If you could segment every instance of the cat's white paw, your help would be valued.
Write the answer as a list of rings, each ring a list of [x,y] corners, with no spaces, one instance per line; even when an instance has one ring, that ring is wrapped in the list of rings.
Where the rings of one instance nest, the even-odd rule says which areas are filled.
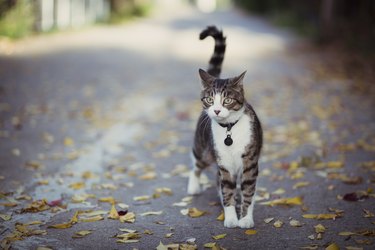
[[[193,172],[192,172],[189,177],[187,192],[190,195],[196,195],[201,193],[201,189],[200,185],[199,180]]]
[[[254,227],[254,222],[252,216],[244,216],[246,217],[241,218],[238,223],[238,226],[242,228],[250,228]]]
[[[235,218],[231,217],[233,218],[225,218],[224,222],[224,226],[228,228],[234,228],[238,226],[238,220],[239,219]]]
[[[227,206],[229,207],[224,207],[224,213],[225,217],[224,222],[224,226],[228,228],[233,228],[238,226],[238,220],[236,212],[234,206]]]

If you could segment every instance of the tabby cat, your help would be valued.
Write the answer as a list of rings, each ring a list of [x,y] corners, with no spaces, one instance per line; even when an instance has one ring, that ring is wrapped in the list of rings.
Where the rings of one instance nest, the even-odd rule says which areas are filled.
[[[246,72],[233,78],[223,79],[219,77],[226,47],[226,39],[221,32],[214,26],[210,26],[201,32],[200,36],[201,40],[211,35],[215,40],[215,49],[209,63],[208,71],[199,70],[202,86],[201,99],[203,106],[203,110],[198,120],[192,153],[193,163],[193,169],[190,174],[188,185],[188,193],[192,195],[199,194],[201,190],[199,179],[202,170],[213,164],[217,165],[218,171],[218,188],[225,215],[224,226],[231,228],[235,227],[250,228],[254,226],[253,215],[254,202],[253,198],[255,193],[258,170],[258,165],[262,144],[262,128],[257,116],[251,105],[247,103],[244,96],[243,81]],[[240,210],[240,220],[236,212],[236,199],[238,191],[241,199]]]

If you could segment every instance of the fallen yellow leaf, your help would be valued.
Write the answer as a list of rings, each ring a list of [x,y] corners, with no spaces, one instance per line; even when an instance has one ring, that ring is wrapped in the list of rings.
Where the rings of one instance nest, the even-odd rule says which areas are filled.
[[[295,189],[307,186],[311,183],[306,181],[304,182],[297,182],[297,183],[293,185],[293,189]]]
[[[274,220],[274,219],[275,218],[272,217],[264,219],[264,222],[267,224]]]
[[[252,229],[249,229],[245,231],[245,234],[250,235],[254,235],[258,232],[257,231]]]
[[[326,229],[322,224],[317,224],[319,225],[314,226],[316,234],[317,233],[324,233]]]
[[[143,195],[145,196],[137,196],[132,199],[135,201],[143,201],[151,199],[152,198],[148,195]]]
[[[64,145],[67,146],[73,146],[74,144],[74,140],[73,139],[69,137],[65,137],[64,140]]]
[[[103,198],[99,198],[100,203],[101,202],[105,202],[112,203],[112,204],[116,203],[116,202],[115,198],[111,197],[101,197]]]
[[[300,221],[292,219],[293,220],[290,220],[289,224],[294,227],[301,227],[302,225]]]
[[[109,219],[113,219],[115,220],[119,219],[118,211],[116,209],[114,204],[112,204],[112,206],[108,216]]]
[[[280,205],[286,205],[290,206],[295,205],[302,205],[302,198],[300,197],[295,197],[291,198],[286,198],[276,199],[271,201],[265,202],[260,203],[260,204],[265,205],[273,206]]]
[[[165,238],[171,238],[172,237],[174,233],[167,233],[165,236]]]
[[[216,247],[216,243],[214,242],[210,242],[212,243],[208,243],[204,244],[204,247],[207,248],[212,248]]]
[[[197,208],[193,207],[194,208],[189,208],[188,210],[188,214],[190,217],[195,218],[203,216],[206,212],[204,211],[198,210]]]
[[[149,172],[139,177],[140,180],[151,180],[156,179],[157,175],[156,172]]]
[[[333,243],[329,245],[325,250],[340,250],[340,249],[336,243]]]
[[[274,222],[273,226],[277,228],[281,228],[283,224],[284,223],[280,220],[278,220]]]
[[[124,223],[126,222],[127,223],[134,223],[136,218],[135,214],[132,212],[128,212],[128,213],[124,215],[119,217],[119,220]]]
[[[331,219],[335,220],[338,216],[337,214],[303,214],[302,216],[303,218],[312,219],[322,220]]]
[[[79,222],[94,222],[102,220],[104,220],[104,217],[100,215],[96,215],[96,216],[87,217],[83,217],[79,219]]]
[[[13,217],[11,215],[7,214],[0,214],[0,218],[4,220],[4,221],[8,221]]]
[[[71,228],[73,224],[69,222],[67,222],[65,223],[57,224],[49,226],[48,227],[48,228],[63,229]]]
[[[225,217],[223,210],[217,218],[217,220],[222,221],[224,221]]]
[[[227,234],[218,234],[220,235],[212,236],[213,239],[217,240],[225,238]]]
[[[75,234],[71,237],[76,238],[82,238],[92,233],[92,231],[90,230],[82,230],[84,231],[75,232]]]
[[[140,214],[140,216],[144,216],[155,215],[160,215],[164,212],[162,211],[149,211],[151,212],[147,212]]]
[[[85,187],[85,183],[83,182],[75,182],[77,183],[73,183],[69,185],[69,187],[75,190],[77,190],[81,189]]]

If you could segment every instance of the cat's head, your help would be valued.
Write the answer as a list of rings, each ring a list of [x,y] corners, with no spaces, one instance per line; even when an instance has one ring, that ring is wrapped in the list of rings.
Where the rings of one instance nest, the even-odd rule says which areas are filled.
[[[245,100],[243,86],[243,79],[245,75],[246,71],[240,75],[232,78],[224,79],[217,78],[209,74],[200,68],[199,73],[203,88],[201,94],[201,98],[203,105],[204,109],[210,118],[215,120],[220,123],[226,123],[233,122],[239,119],[240,112],[242,113]]]

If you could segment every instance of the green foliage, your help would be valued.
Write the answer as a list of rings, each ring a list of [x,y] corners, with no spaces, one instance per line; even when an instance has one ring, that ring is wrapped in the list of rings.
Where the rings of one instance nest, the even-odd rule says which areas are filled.
[[[128,0],[124,1],[118,0],[112,0],[111,3],[111,12],[110,23],[119,23],[127,20],[134,17],[139,17],[147,15],[151,8],[151,1],[145,0],[140,1]]]
[[[32,8],[30,1],[22,0],[16,3],[13,7],[8,10],[2,10],[2,14],[0,17],[0,36],[3,36],[11,38],[20,38],[25,36],[31,33],[33,29],[34,19]]]
[[[235,0],[236,4],[246,10],[254,13],[266,16],[269,18],[277,25],[294,29],[296,31],[300,34],[314,39],[318,37],[319,33],[318,27],[319,19],[319,1],[314,1],[308,2],[296,0]]]

